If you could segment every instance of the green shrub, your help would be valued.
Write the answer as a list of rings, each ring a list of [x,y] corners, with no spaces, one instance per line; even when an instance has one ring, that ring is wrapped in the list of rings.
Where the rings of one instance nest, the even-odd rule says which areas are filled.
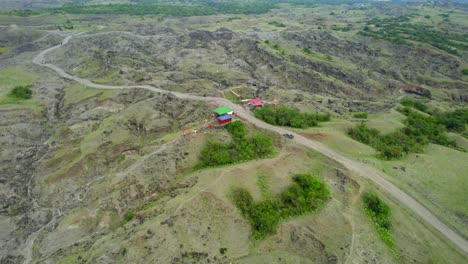
[[[250,193],[246,190],[242,188],[234,188],[232,192],[232,194],[233,200],[236,206],[241,212],[244,216],[245,215],[249,214],[250,209],[254,203],[253,198]]]
[[[412,107],[423,112],[427,112],[428,111],[428,107],[423,103],[417,100],[408,97],[404,97],[400,102],[400,104],[401,104],[408,107]]]
[[[376,129],[369,128],[364,124],[360,124],[356,126],[355,127],[348,130],[348,135],[349,135],[354,139],[358,141],[368,145],[375,146],[380,137],[380,132]]]
[[[125,221],[129,222],[130,221],[134,218],[134,213],[131,211],[127,211],[127,214],[126,212],[124,219],[125,217]]]
[[[252,237],[255,239],[262,239],[275,232],[278,224],[280,220],[310,212],[317,210],[329,197],[330,193],[326,185],[319,179],[309,174],[298,174],[293,177],[293,184],[286,189],[279,197],[270,197],[258,202],[254,202],[252,197],[247,190],[240,188],[235,188],[232,192],[232,198],[234,203],[246,219],[248,219],[252,227],[253,231]]]
[[[15,86],[8,94],[8,96],[15,99],[22,100],[30,99],[32,96],[32,91],[29,87],[23,86]]]
[[[274,21],[273,22],[269,22],[268,24],[278,27],[286,27],[286,25],[280,22]]]
[[[462,72],[464,75],[468,75],[468,68],[464,69],[463,68]]]
[[[363,196],[363,200],[366,211],[369,216],[373,221],[382,240],[394,251],[394,242],[391,236],[390,232],[391,224],[390,217],[391,211],[390,207],[381,200],[376,194],[367,192]]]
[[[247,137],[247,132],[243,123],[239,121],[234,121],[225,126],[227,130],[231,135],[233,139],[230,143],[225,143],[209,141],[206,143],[201,152],[198,165],[195,167],[200,168],[213,167],[236,163],[260,158],[264,158],[273,153],[273,141],[270,136],[258,133],[251,137]]]
[[[468,123],[468,108],[461,108],[463,109],[458,109],[451,112],[441,113],[436,113],[435,116],[437,122],[443,125],[450,131],[462,133],[466,130],[466,126]]]
[[[368,114],[366,112],[363,112],[359,113],[354,113],[353,116],[355,118],[366,119],[368,118]]]
[[[310,127],[317,126],[318,122],[330,121],[330,114],[310,113],[300,113],[298,110],[290,108],[286,106],[270,107],[272,106],[266,106],[264,107],[255,109],[254,112],[255,117],[273,125],[284,126],[299,128],[305,128]]]
[[[235,140],[236,139],[243,139],[247,134],[245,127],[241,121],[233,121],[235,122],[228,123],[225,127]]]

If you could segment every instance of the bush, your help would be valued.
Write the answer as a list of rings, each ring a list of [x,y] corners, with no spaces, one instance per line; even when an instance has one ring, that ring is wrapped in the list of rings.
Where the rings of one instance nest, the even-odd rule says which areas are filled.
[[[16,86],[9,92],[8,96],[12,98],[21,100],[30,99],[32,96],[32,91],[29,87],[23,86]]]
[[[368,145],[375,146],[380,137],[380,133],[379,131],[375,129],[369,128],[364,124],[360,124],[356,126],[355,127],[348,130],[348,135],[349,135],[354,139],[358,141]]]
[[[245,127],[241,121],[233,121],[235,122],[228,123],[225,127],[235,140],[236,139],[243,139],[247,134]]]
[[[357,113],[353,114],[354,119],[355,118],[366,119],[368,118],[368,114],[365,112],[360,112],[362,113]]]
[[[293,184],[286,189],[279,197],[266,199],[255,203],[251,195],[247,190],[240,188],[235,188],[232,192],[232,198],[234,203],[246,219],[248,219],[252,227],[253,231],[252,235],[254,239],[262,239],[269,235],[274,233],[280,220],[310,212],[317,210],[328,198],[330,194],[329,190],[325,184],[319,179],[309,174],[298,174],[293,177]]]
[[[259,158],[263,158],[273,153],[273,141],[270,136],[258,133],[251,137],[247,137],[247,132],[243,123],[239,121],[235,121],[225,126],[227,130],[234,139],[229,143],[224,143],[208,141],[203,148],[199,160],[199,164],[195,167],[199,168],[212,167],[236,163],[243,161],[246,161]]]
[[[134,218],[134,213],[131,211],[127,211],[127,213],[125,215],[125,221],[129,222],[130,221]]]
[[[244,215],[248,214],[250,209],[254,202],[253,203],[253,198],[250,193],[246,190],[241,188],[234,188],[232,192],[233,199],[236,206],[241,212]]]
[[[400,104],[401,104],[408,107],[412,107],[418,110],[423,112],[427,112],[428,111],[428,107],[423,103],[414,99],[408,97],[404,97],[400,102]]]
[[[451,112],[441,113],[439,113],[435,114],[435,117],[438,123],[439,123],[446,127],[446,129],[450,131],[462,133],[466,130],[466,126],[468,123],[468,108],[461,108],[463,109],[458,109]]]
[[[296,128],[304,128],[316,126],[319,122],[330,121],[330,114],[310,113],[300,113],[298,110],[290,108],[286,106],[282,106],[274,107],[266,106],[264,107],[255,109],[254,112],[255,117],[268,123],[273,125],[293,127]]]
[[[464,75],[468,75],[468,68],[464,69],[463,68],[462,72]]]
[[[394,251],[394,243],[390,233],[391,224],[390,217],[391,211],[390,207],[381,200],[376,194],[367,192],[363,196],[363,200],[366,211],[373,221],[382,240]]]

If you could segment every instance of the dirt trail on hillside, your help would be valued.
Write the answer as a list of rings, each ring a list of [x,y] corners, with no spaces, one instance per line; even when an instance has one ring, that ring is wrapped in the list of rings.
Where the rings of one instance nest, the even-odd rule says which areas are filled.
[[[240,118],[261,128],[267,129],[281,134],[288,133],[295,134],[294,141],[307,147],[319,152],[332,159],[344,165],[347,169],[373,181],[376,185],[380,187],[422,218],[425,222],[437,230],[458,247],[468,256],[468,241],[440,220],[425,207],[417,201],[390,182],[386,180],[383,173],[363,163],[350,159],[322,144],[308,139],[302,136],[280,127],[272,126],[257,119],[248,111],[224,98],[214,97],[205,97],[164,90],[152,85],[126,85],[118,86],[98,84],[92,82],[86,79],[71,75],[66,72],[61,68],[55,65],[47,63],[45,56],[48,52],[57,49],[66,44],[74,37],[84,33],[84,32],[76,34],[70,35],[65,38],[61,45],[54,46],[41,52],[33,59],[33,63],[50,68],[64,78],[72,80],[89,87],[101,89],[129,89],[136,88],[145,89],[159,93],[167,94],[171,94],[181,99],[204,101],[213,102],[217,104],[231,107]]]

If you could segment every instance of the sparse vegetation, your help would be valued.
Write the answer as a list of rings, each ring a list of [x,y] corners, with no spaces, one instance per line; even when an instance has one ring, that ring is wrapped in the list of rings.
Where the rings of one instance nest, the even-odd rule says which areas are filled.
[[[324,122],[330,120],[330,114],[312,113],[301,113],[297,110],[286,106],[278,106],[276,107],[266,106],[264,107],[255,109],[254,113],[255,117],[273,125],[293,127],[296,128],[305,128],[310,127],[317,126],[319,122]]]
[[[229,143],[223,143],[211,141],[208,141],[201,152],[200,161],[196,168],[213,167],[241,162],[259,158],[264,158],[273,153],[273,142],[271,137],[267,135],[259,133],[247,138],[246,130],[243,123],[239,121],[234,121],[225,126],[232,137],[232,141]]]
[[[377,195],[373,193],[368,192],[363,194],[363,199],[364,205],[368,216],[372,219],[377,229],[378,233],[380,237],[392,250],[395,254],[395,244],[392,237],[390,233],[391,224],[390,219],[391,210],[389,206],[382,201]]]
[[[274,21],[270,22],[268,24],[278,27],[286,27],[286,25],[280,22]]]
[[[468,51],[468,35],[443,32],[435,30],[431,27],[410,23],[410,16],[399,16],[401,17],[383,19],[375,18],[368,21],[366,25],[374,25],[376,29],[365,28],[367,30],[359,31],[358,34],[388,41],[397,44],[412,46],[412,42],[415,41],[429,44],[435,47],[454,55],[460,55],[460,51]],[[447,20],[449,15],[445,16]]]
[[[267,40],[265,40],[264,43],[269,47],[273,49],[279,53],[284,56],[286,53],[283,47],[282,47],[278,44],[277,43],[273,43]]]
[[[318,54],[310,50],[310,49],[306,47],[301,50],[305,53],[305,54],[315,58],[318,59],[331,62],[333,61],[333,57],[329,55],[326,55]]]
[[[257,239],[262,239],[275,232],[278,224],[282,219],[286,219],[295,216],[300,215],[314,211],[321,207],[328,198],[330,194],[328,187],[318,178],[309,174],[298,174],[293,177],[293,184],[286,189],[279,197],[272,198],[264,197],[264,199],[258,202],[254,202],[253,198],[249,192],[242,188],[235,188],[232,192],[232,196],[234,203],[243,215],[251,223],[253,230],[252,238]]]

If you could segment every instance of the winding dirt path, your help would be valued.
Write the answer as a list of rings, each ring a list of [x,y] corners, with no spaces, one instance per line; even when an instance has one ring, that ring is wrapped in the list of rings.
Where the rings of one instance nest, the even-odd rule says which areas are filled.
[[[440,220],[425,207],[417,201],[390,182],[386,180],[383,173],[363,163],[348,158],[326,146],[318,142],[313,141],[280,127],[272,126],[257,119],[248,111],[224,98],[214,97],[205,97],[164,90],[156,86],[148,85],[128,85],[118,86],[97,84],[85,79],[75,76],[69,74],[59,67],[45,62],[45,55],[49,52],[55,50],[66,44],[74,37],[84,33],[79,33],[67,36],[61,44],[47,49],[39,53],[33,60],[34,63],[40,66],[48,67],[64,78],[72,80],[89,87],[101,89],[128,89],[137,88],[144,89],[163,94],[171,94],[181,99],[216,102],[216,104],[231,107],[240,118],[261,128],[276,132],[281,134],[290,133],[295,135],[294,141],[316,151],[317,151],[332,159],[337,161],[342,164],[348,169],[370,180],[391,195],[424,220],[428,224],[437,230],[467,255],[468,255],[468,241]]]

